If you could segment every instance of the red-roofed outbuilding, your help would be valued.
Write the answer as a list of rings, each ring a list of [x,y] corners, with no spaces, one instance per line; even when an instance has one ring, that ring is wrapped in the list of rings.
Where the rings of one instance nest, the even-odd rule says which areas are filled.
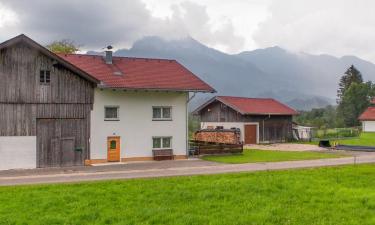
[[[371,102],[371,106],[366,109],[359,117],[358,119],[362,122],[362,130],[365,132],[375,132],[375,97]]]
[[[205,103],[195,110],[194,113],[200,115],[201,121],[201,128],[206,129],[213,129],[222,128],[226,129],[237,128],[241,130],[241,137],[245,144],[280,142],[284,142],[292,139],[292,117],[298,114],[298,112],[290,107],[274,99],[268,98],[253,98],[226,96],[216,96]]]

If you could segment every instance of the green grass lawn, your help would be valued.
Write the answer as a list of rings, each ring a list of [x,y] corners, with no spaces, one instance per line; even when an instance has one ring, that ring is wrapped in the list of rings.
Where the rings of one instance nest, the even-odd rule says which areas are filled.
[[[225,163],[231,163],[235,164],[244,163],[267,162],[289,161],[302,160],[318,159],[331,158],[341,157],[345,155],[334,153],[313,152],[307,151],[309,152],[282,151],[258,150],[244,150],[243,154],[223,155],[207,156],[203,156],[202,159],[210,161]]]
[[[354,145],[371,146],[375,146],[375,133],[365,132],[367,133],[361,133],[360,138],[351,139],[345,140],[341,140],[337,141],[341,144],[352,145]]]
[[[289,224],[318,225],[339,225],[343,224],[358,225],[366,225],[375,224],[375,165],[335,167],[326,168],[229,174],[220,175],[131,180],[74,184],[43,185],[10,187],[0,187],[0,224],[31,224],[78,224],[82,225],[95,224],[179,225],[260,225],[285,225]]]

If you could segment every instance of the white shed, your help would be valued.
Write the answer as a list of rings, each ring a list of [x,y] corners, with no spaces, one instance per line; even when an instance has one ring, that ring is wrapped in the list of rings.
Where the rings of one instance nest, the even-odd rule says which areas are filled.
[[[369,106],[362,114],[359,118],[359,119],[362,123],[362,128],[363,132],[375,132],[375,106]]]
[[[313,131],[314,127],[303,126],[297,125],[293,125],[293,135],[296,140],[301,140],[306,141],[311,140],[312,136],[312,129]]]

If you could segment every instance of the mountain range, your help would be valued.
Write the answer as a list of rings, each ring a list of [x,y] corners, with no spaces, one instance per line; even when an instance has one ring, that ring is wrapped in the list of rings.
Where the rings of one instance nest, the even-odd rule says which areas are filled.
[[[298,110],[307,110],[333,104],[336,95],[339,79],[353,63],[362,73],[364,80],[375,80],[375,65],[369,62],[354,56],[345,56],[340,58],[328,55],[316,55],[305,53],[294,53],[276,46],[268,48],[242,52],[238,54],[228,54],[206,46],[191,38],[187,38],[176,40],[168,40],[158,37],[145,37],[135,42],[131,48],[118,50],[113,54],[118,56],[145,57],[175,59],[217,90],[217,95],[225,95],[251,97],[271,97],[279,100]],[[212,96],[211,94],[198,94],[189,107],[193,108]],[[94,51],[87,54],[99,54]]]

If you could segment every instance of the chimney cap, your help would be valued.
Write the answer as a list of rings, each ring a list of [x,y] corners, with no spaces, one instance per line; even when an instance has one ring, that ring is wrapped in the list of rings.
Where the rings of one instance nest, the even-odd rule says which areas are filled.
[[[105,48],[108,50],[112,50],[113,48],[113,46],[109,45]]]

